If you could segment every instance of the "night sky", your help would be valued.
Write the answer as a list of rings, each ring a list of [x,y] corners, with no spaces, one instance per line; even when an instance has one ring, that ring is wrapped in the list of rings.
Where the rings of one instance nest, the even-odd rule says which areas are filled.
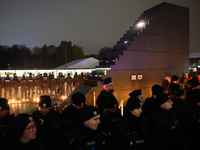
[[[45,43],[47,46],[52,45],[59,46],[62,41],[71,41],[73,45],[77,45],[83,48],[85,54],[97,54],[99,50],[105,46],[111,47],[115,45],[116,43],[144,11],[163,2],[162,0],[0,0],[0,45],[6,45],[10,46],[14,44],[24,44],[30,48],[37,46],[42,47]],[[166,2],[190,8],[190,52],[200,52],[200,0],[166,0]]]

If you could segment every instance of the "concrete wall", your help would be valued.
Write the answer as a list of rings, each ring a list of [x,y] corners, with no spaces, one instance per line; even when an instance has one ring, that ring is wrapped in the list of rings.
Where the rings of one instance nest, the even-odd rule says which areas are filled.
[[[107,76],[112,77],[115,85],[115,90],[114,94],[119,102],[122,98],[126,102],[129,96],[127,95],[132,91],[138,89],[142,89],[145,98],[150,97],[151,95],[151,87],[155,84],[161,84],[161,83],[165,76],[169,75],[170,76],[175,74],[178,75],[182,73],[188,72],[189,64],[189,9],[179,6],[165,3],[162,7],[154,16],[149,22],[145,29],[142,29],[142,33],[132,41],[130,46],[128,46],[127,50],[124,50],[122,55],[119,56],[119,60],[116,60],[115,65],[111,65],[111,70],[107,72]],[[102,86],[99,82],[98,87],[94,88],[87,94],[88,98],[91,98],[91,93],[95,91],[97,97],[102,88]],[[131,75],[142,75],[142,79],[131,80]]]

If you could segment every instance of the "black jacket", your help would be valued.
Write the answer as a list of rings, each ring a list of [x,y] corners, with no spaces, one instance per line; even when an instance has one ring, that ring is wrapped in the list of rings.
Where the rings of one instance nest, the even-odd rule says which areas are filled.
[[[97,130],[92,130],[81,123],[77,126],[68,131],[64,136],[62,144],[62,149],[71,150],[106,150],[108,146],[109,138],[109,133],[106,127],[99,125]]]

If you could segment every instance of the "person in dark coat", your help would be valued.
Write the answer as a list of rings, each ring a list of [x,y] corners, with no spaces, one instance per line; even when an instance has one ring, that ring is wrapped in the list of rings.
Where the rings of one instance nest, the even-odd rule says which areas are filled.
[[[163,93],[159,93],[156,97],[157,103],[157,110],[152,114],[148,120],[147,125],[147,131],[148,135],[149,143],[150,144],[149,149],[160,150],[180,150],[184,148],[184,138],[185,137],[181,136],[181,133],[178,120],[178,116],[172,111],[171,110],[173,102],[171,101],[171,97],[167,94]]]
[[[113,95],[114,89],[114,85],[111,77],[108,77],[108,78],[101,80],[101,82],[103,85],[103,89],[98,96],[96,102],[97,107],[100,111],[100,112],[104,111],[102,110],[105,109],[108,101],[108,97],[111,95],[115,96]]]
[[[32,117],[33,117],[36,123],[37,129],[37,136],[42,139],[51,143],[56,147],[56,145],[60,137],[60,135],[61,137],[66,130],[67,132],[67,126],[64,121],[64,120],[59,112],[58,112],[53,109],[51,109],[51,101],[50,96],[44,95],[45,96],[40,96],[39,105],[39,110],[36,111],[32,113]]]
[[[174,99],[175,97],[175,91],[178,89],[180,89],[179,80],[178,76],[174,75],[173,75],[171,79],[171,82],[169,86],[169,95],[172,96],[170,97]]]
[[[113,131],[113,130],[115,126],[116,121],[120,119],[122,117],[121,112],[121,111],[118,107],[118,102],[114,96],[112,95],[110,95],[108,99],[108,102],[106,107],[101,114],[100,121],[102,122],[100,123],[104,125],[111,131],[109,132]]]
[[[184,134],[187,138],[186,145],[186,150],[195,150],[200,149],[200,113],[200,91],[199,89],[194,89],[190,98],[191,101],[190,102],[181,112],[180,122],[181,124],[181,128],[183,132],[183,136]]]
[[[162,93],[163,91],[163,89],[160,85],[156,84],[152,86],[152,97],[146,99],[144,104],[142,108],[142,111],[144,115],[148,118],[154,111],[155,113],[156,108],[157,110],[156,96],[158,93]]]
[[[14,114],[10,114],[9,111],[9,109],[8,100],[3,98],[0,98],[0,150],[5,150],[9,145],[15,141],[15,135],[14,131],[12,127],[12,121],[14,118],[15,117]]]
[[[100,114],[99,110],[95,107],[90,105],[91,106],[86,106],[83,110],[81,115],[82,121],[79,125],[73,128],[67,132],[64,136],[62,146],[63,146],[62,149],[79,150],[77,149],[86,150],[106,150],[108,146],[109,134],[107,128],[101,125],[100,124]]]
[[[81,124],[81,113],[83,109],[85,106],[86,99],[84,95],[80,92],[78,92],[74,93],[71,97],[71,102],[70,106],[66,107],[62,112],[62,116],[65,120],[65,121],[70,128],[77,126],[80,122]]]
[[[135,90],[130,93],[129,96],[137,98],[142,102],[143,105],[145,101],[143,95],[143,94],[141,89],[137,89],[139,90]]]
[[[145,125],[144,121],[141,117],[142,111],[142,103],[139,99],[134,97],[130,97],[127,102],[127,106],[124,110],[124,116],[120,120],[116,122],[116,127],[112,134],[111,135],[111,149],[122,150],[133,150],[131,149],[138,150],[142,150],[146,149],[146,140]]]
[[[173,105],[172,106],[172,110],[179,116],[183,108],[187,105],[186,102],[186,95],[185,91],[181,89],[177,89],[175,92],[175,99],[172,99]]]
[[[15,131],[17,139],[13,144],[9,146],[8,150],[51,150],[51,146],[48,143],[38,139],[36,131],[37,131],[35,122],[31,116],[31,115],[22,113],[18,115],[14,118],[12,123],[14,131]]]

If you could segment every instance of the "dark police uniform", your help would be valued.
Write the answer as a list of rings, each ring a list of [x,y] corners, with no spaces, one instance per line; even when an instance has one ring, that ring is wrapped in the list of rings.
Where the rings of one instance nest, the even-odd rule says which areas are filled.
[[[42,77],[42,83],[43,91],[43,95],[48,95],[48,92],[49,80],[46,73],[44,73],[44,77]]]
[[[30,95],[33,99],[34,84],[34,80],[31,75],[30,77],[29,75],[28,82],[28,95],[30,99]],[[32,89],[32,93],[30,92]]]
[[[116,127],[114,131],[111,136],[112,136],[111,148],[113,149],[120,150],[133,150],[131,149],[138,150],[143,150],[146,148],[146,144],[147,142],[145,138],[146,138],[145,126],[144,120],[141,119],[143,118],[137,117],[136,117],[133,115],[125,108],[124,117],[120,119],[120,120],[116,122]]]
[[[2,97],[2,93],[3,83],[2,79],[0,77],[0,99]]]
[[[46,116],[42,115],[39,110],[33,113],[32,116],[36,123],[37,129],[37,137],[38,137],[44,140],[51,142],[53,146],[56,142],[57,142],[59,138],[67,129],[67,127],[60,113],[51,109]]]
[[[70,75],[69,73],[68,76],[66,78],[67,87],[66,90],[67,90],[66,94],[68,95],[69,93],[69,89],[71,94],[72,92],[72,85],[73,79]]]
[[[172,150],[183,149],[184,145],[185,139],[182,135],[181,137],[181,133],[179,125],[178,117],[173,111],[169,110],[168,111],[161,108],[158,108],[150,117],[147,123],[148,123],[148,132],[150,144],[150,149],[161,150]]]
[[[114,96],[112,93],[108,92],[107,92],[104,90],[102,90],[98,96],[97,99],[96,104],[97,102],[98,108],[100,111],[100,112],[104,111],[102,110],[105,109],[107,105],[108,100],[110,96]]]
[[[4,88],[6,92],[9,91],[9,95],[11,96],[12,88],[12,81],[10,77],[8,75],[4,80]],[[6,98],[6,94],[4,91],[4,98]]]
[[[65,95],[65,86],[64,88],[65,84],[64,86],[65,82],[65,77],[62,75],[61,74],[57,80],[58,84],[59,88],[58,86],[58,91],[61,95]]]
[[[14,75],[13,81],[14,95],[14,96],[17,100],[18,90],[19,85],[20,87],[20,82],[18,78],[15,76]]]
[[[7,150],[53,150],[49,143],[47,141],[43,141],[39,139],[35,138],[37,139],[32,139],[31,141],[26,144],[24,144],[19,140],[18,140],[11,145]]]
[[[64,140],[62,146],[64,147],[61,149],[79,150],[106,150],[108,146],[107,143],[108,145],[109,134],[107,128],[104,127],[100,125],[99,126],[97,130],[92,130],[81,123],[77,127],[73,128],[68,132],[64,135]]]
[[[51,97],[52,95],[53,90],[55,92],[55,96],[57,96],[56,87],[57,80],[51,75],[52,78],[50,80],[50,84],[51,92]]]
[[[7,114],[2,118],[0,118],[0,150],[4,150],[11,144],[15,141],[15,133],[12,127],[12,121],[14,117],[14,114],[10,115],[9,113]]]
[[[40,95],[41,94],[41,90],[42,82],[39,75],[37,75],[37,77],[34,81],[35,88],[36,96],[37,98],[38,96],[38,90]]]
[[[199,103],[200,101],[200,90],[194,90],[192,95],[196,97],[191,97],[191,103],[188,104],[181,112],[180,122],[181,124],[181,128],[183,132],[183,135],[185,135],[187,139],[186,145],[186,149],[188,150],[200,149],[200,114],[200,106],[196,103]]]
[[[82,109],[76,109],[71,103],[71,105],[67,107],[62,111],[62,115],[65,120],[65,121],[70,128],[74,127],[81,123],[81,115]]]
[[[27,89],[28,81],[25,77],[24,75],[23,77],[20,81],[21,87],[21,97],[22,99],[24,94],[25,94],[25,98],[27,98]]]

